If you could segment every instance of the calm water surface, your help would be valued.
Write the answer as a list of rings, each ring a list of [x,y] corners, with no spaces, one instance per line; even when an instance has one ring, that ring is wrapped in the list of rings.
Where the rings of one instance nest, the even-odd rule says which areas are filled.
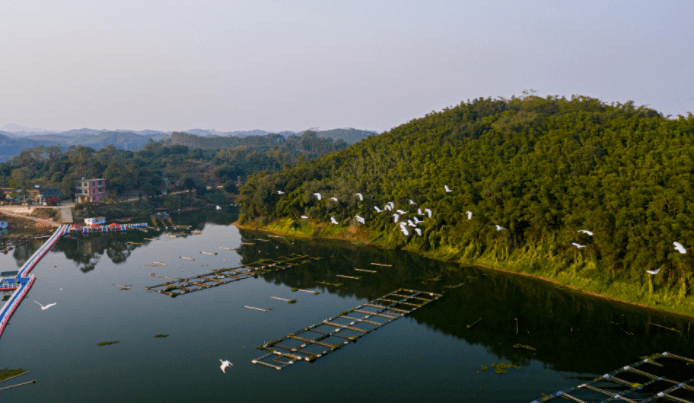
[[[173,217],[176,224],[190,224],[203,234],[173,239],[160,232],[70,236],[62,238],[32,272],[38,279],[0,339],[0,368],[26,368],[30,373],[0,386],[36,379],[38,383],[0,392],[0,402],[177,402],[200,401],[277,402],[528,402],[544,394],[570,387],[648,355],[665,350],[694,358],[694,345],[689,320],[583,296],[532,279],[431,260],[406,252],[335,241],[271,238],[262,233],[242,231],[228,224],[236,218],[233,211],[205,212]],[[441,299],[312,363],[300,362],[281,371],[251,364],[251,360],[264,354],[252,347],[281,337],[402,287],[445,293]],[[167,280],[148,276],[184,277],[294,253],[322,258],[312,263],[173,298],[144,289]],[[17,269],[41,243],[37,241],[0,256],[1,271]],[[480,369],[500,361],[521,365],[502,375]],[[235,365],[222,374],[219,359],[228,359]],[[243,304],[273,309],[266,313],[243,308]],[[290,291],[294,287],[320,291],[319,295]],[[297,304],[288,304],[269,297],[296,298]],[[43,312],[33,301],[56,304]],[[345,284],[340,288],[320,286],[317,281]],[[119,340],[120,344],[98,347],[97,342]],[[359,280],[340,278],[337,274],[363,277]],[[133,285],[125,292],[112,284]],[[513,347],[518,344],[532,346],[536,351]],[[155,261],[167,263],[159,267],[144,266]],[[393,267],[371,266],[370,262],[387,263]],[[373,273],[357,272],[354,268],[377,270]],[[168,338],[153,338],[158,333],[170,334]],[[668,331],[651,323],[677,329]],[[233,252],[219,247],[240,248]],[[216,257],[199,252],[217,252]]]

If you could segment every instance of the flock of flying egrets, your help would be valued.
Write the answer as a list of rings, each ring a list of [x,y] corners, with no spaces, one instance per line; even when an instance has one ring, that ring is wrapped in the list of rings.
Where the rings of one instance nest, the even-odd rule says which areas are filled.
[[[391,212],[395,223],[399,223],[399,227],[405,236],[411,235],[407,227],[413,228],[417,235],[421,237],[422,233],[421,229],[416,226],[424,221],[417,217],[425,217],[425,212],[429,219],[432,217],[432,210],[428,208],[422,209],[418,208],[416,215],[411,219],[404,220],[400,221],[401,216],[409,213],[401,209],[396,209],[394,213],[395,205],[392,201],[388,201],[383,208],[376,206],[373,207],[379,214],[387,211]],[[674,249],[681,254],[686,254],[686,249],[678,242],[673,242]],[[589,236],[593,237],[593,232],[586,230],[578,230],[577,233],[583,233]],[[365,224],[365,219],[357,214],[355,218],[360,224]],[[660,267],[656,270],[647,270],[647,274],[656,275],[660,271]],[[588,247],[586,245],[582,245],[576,242],[570,243],[579,249]],[[340,223],[331,215],[330,220],[331,224],[337,225]],[[496,231],[502,231],[507,229],[495,223]],[[322,198],[322,194],[317,192],[312,194],[320,201]],[[473,215],[472,211],[466,211],[467,219],[471,220]],[[355,195],[361,201],[365,200],[362,193],[356,193]],[[446,193],[454,192],[446,185],[443,186]],[[417,205],[417,203],[410,199],[408,205]],[[277,195],[283,195],[286,193],[278,190]],[[336,202],[340,201],[335,197],[329,199]],[[301,219],[308,219],[308,216],[302,214]]]

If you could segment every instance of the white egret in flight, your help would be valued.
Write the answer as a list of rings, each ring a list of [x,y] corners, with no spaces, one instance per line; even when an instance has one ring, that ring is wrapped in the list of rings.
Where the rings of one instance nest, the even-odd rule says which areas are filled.
[[[277,193],[278,195],[282,195],[286,193],[280,190],[278,190]]]
[[[302,215],[301,218],[304,219],[308,219],[308,216],[304,215]]]
[[[421,237],[422,231],[421,233],[421,229],[417,228],[414,229],[414,230],[418,235],[419,236]]]
[[[467,217],[468,220],[472,220],[471,219],[473,215],[474,214],[470,211],[466,211]]]
[[[414,219],[413,220],[415,224],[420,224],[418,223],[422,222],[424,221],[420,221],[416,216],[412,218]]]
[[[365,219],[358,215],[357,216],[356,214],[355,219],[362,224],[365,224]]]
[[[322,193],[314,193],[313,195],[317,197],[319,201],[320,201],[322,197],[321,194]]]
[[[339,202],[337,198],[335,197],[331,197],[330,200],[335,200],[333,201]]]
[[[659,272],[661,268],[656,269],[658,270],[647,270],[647,273],[653,275],[657,275]]]
[[[52,303],[45,306],[44,306],[36,301],[34,302],[40,305],[42,310],[45,310],[57,304],[58,303]]]
[[[388,204],[387,204],[384,206],[384,210],[387,210],[392,211],[392,207]]]
[[[416,226],[411,220],[407,220],[407,224],[412,227],[416,227]]]
[[[397,223],[399,219],[399,214],[395,213],[393,214],[394,220],[394,222]]]
[[[507,229],[499,225],[495,224],[496,226],[497,231],[505,230]]]
[[[572,243],[572,245],[573,245],[580,249],[580,248],[584,248],[587,246],[585,245],[581,245],[577,243]]]
[[[449,186],[445,185],[444,188],[445,186],[445,192],[448,193],[453,191],[447,187]]]
[[[224,374],[225,372],[226,367],[233,366],[233,365],[230,361],[226,360],[221,360],[220,358],[221,365],[220,367]]]
[[[427,209],[424,210],[427,214],[430,219],[432,216],[432,212],[431,210],[427,208]]]
[[[374,206],[374,208],[378,213],[379,211],[379,213],[383,211],[377,206]]]
[[[355,196],[356,196],[361,200],[359,201],[363,201],[363,195],[360,193],[356,193]]]
[[[406,227],[405,225],[401,225],[400,228],[402,232],[403,232],[405,236],[409,236],[409,232]],[[404,224],[404,223],[405,222],[401,223]]]
[[[216,207],[216,210],[222,210],[222,209],[218,204]]]
[[[406,214],[408,212],[399,209],[397,211],[396,209],[397,213],[398,213],[402,215]]]
[[[593,236],[593,232],[586,230],[579,230],[576,232],[583,233],[584,233],[590,236]]]
[[[416,205],[417,203],[410,199],[409,202],[410,205]]]
[[[673,242],[674,247],[675,245],[675,250],[682,254],[686,254],[686,250],[681,244],[677,242]]]
[[[418,208],[417,214],[420,215],[424,215],[422,212],[421,208]]]
[[[335,218],[331,216],[331,223],[334,224],[338,224],[338,222]]]

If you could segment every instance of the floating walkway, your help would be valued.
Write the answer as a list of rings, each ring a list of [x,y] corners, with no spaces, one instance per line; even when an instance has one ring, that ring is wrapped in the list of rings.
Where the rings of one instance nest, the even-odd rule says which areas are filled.
[[[101,233],[112,232],[122,232],[133,229],[147,228],[149,226],[145,223],[120,224],[113,223],[108,225],[93,225],[81,226],[76,224],[72,225],[66,225],[62,227],[62,234],[66,235],[70,233],[80,233],[87,234],[97,232]]]
[[[566,400],[581,403],[596,402],[629,402],[633,403],[664,402],[694,403],[694,360],[666,352],[664,352],[601,376],[592,381],[567,390],[560,391],[530,403],[542,403],[554,400],[562,401]]]
[[[60,226],[32,256],[27,261],[18,272],[16,277],[9,279],[4,279],[0,284],[0,289],[5,290],[15,290],[10,298],[0,310],[0,338],[12,315],[26,295],[36,279],[33,275],[29,275],[29,273],[41,259],[60,238],[65,233],[65,229],[69,226]]]
[[[280,370],[298,361],[313,361],[352,342],[366,334],[440,298],[443,295],[428,292],[406,289],[398,290],[318,323],[305,328],[301,331],[290,334],[281,339],[267,343],[257,348],[268,351],[268,353],[252,361],[252,363]]]
[[[264,260],[239,267],[214,270],[211,272],[190,277],[174,279],[166,278],[173,281],[166,282],[166,283],[144,288],[148,291],[152,291],[172,297],[206,289],[241,280],[253,277],[257,277],[257,272],[269,272],[283,270],[296,265],[306,263],[311,261],[307,255],[294,255],[293,256],[272,260]]]

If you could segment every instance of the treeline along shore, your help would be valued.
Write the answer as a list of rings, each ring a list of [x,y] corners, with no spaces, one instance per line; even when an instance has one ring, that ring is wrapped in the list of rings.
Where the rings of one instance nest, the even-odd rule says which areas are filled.
[[[536,276],[615,299],[694,316],[694,259],[694,190],[691,183],[694,155],[694,115],[666,117],[660,112],[630,102],[607,104],[591,97],[524,97],[479,99],[434,112],[342,150],[271,173],[255,173],[242,188],[240,225],[293,235],[330,237],[379,243],[389,247],[412,249],[448,260],[458,260]],[[684,246],[676,251],[674,241]]]

